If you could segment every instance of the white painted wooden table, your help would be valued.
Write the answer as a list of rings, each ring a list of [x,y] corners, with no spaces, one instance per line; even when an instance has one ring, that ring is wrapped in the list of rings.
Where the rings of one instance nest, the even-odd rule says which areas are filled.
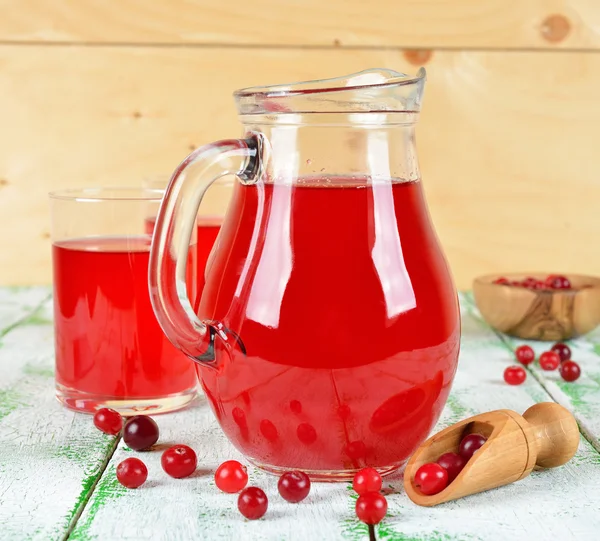
[[[270,497],[268,514],[260,521],[248,522],[236,511],[236,496],[223,494],[215,488],[212,473],[221,461],[232,458],[243,460],[224,437],[203,399],[187,411],[156,417],[161,430],[161,448],[178,441],[196,448],[201,466],[194,476],[183,480],[170,479],[160,468],[160,451],[143,454],[150,473],[148,482],[139,490],[127,490],[116,482],[115,466],[126,457],[135,455],[118,438],[106,436],[94,429],[91,418],[62,409],[53,397],[53,348],[50,289],[44,288],[0,288],[0,540],[56,540],[60,539],[114,541],[227,539],[286,540],[368,540],[367,528],[356,520],[353,511],[355,498],[348,484],[316,484],[305,502],[292,506],[276,496],[276,478],[250,467],[250,482],[264,488]],[[450,398],[436,430],[473,414],[499,408],[509,408],[522,412],[534,402],[554,400],[568,407],[577,417],[583,434],[576,457],[565,467],[537,473],[518,483],[431,509],[414,506],[403,492],[400,474],[384,480],[390,509],[386,520],[375,529],[380,540],[443,541],[460,540],[599,540],[600,532],[600,330],[572,343],[573,357],[582,365],[583,375],[576,384],[563,383],[555,373],[548,374],[532,367],[524,385],[510,388],[501,380],[504,368],[513,363],[512,350],[517,342],[494,333],[482,322],[469,295],[461,295],[463,334],[459,369]],[[533,347],[539,352],[545,347],[541,343]]]

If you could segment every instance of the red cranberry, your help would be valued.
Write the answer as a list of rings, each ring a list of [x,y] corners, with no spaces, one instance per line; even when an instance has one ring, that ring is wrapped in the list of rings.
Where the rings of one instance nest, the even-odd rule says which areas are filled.
[[[527,345],[520,345],[515,351],[515,355],[517,360],[523,365],[527,365],[533,362],[535,358],[535,354],[533,349]]]
[[[247,487],[239,494],[238,501],[238,508],[241,514],[248,519],[253,520],[261,518],[266,513],[268,505],[268,499],[263,490],[257,487]]]
[[[366,458],[367,450],[366,446],[363,441],[356,440],[358,441],[353,441],[344,446],[344,450],[348,457],[353,460],[358,460]]]
[[[526,372],[522,366],[514,365],[506,368],[503,376],[506,383],[510,385],[519,385],[523,383],[526,379]]]
[[[261,433],[267,440],[271,442],[275,442],[278,438],[278,432],[276,427],[271,421],[267,419],[263,419],[260,423],[259,428]]]
[[[510,283],[510,281],[505,277],[499,277],[492,282],[493,284],[502,285],[509,285]]]
[[[561,376],[565,381],[570,382],[577,380],[581,374],[581,370],[579,365],[575,362],[571,360],[567,360],[560,365],[559,371]]]
[[[535,278],[531,277],[527,277],[522,281],[522,285],[523,287],[533,289],[537,283],[539,281]]]
[[[512,280],[511,282],[510,280],[510,285],[516,287],[522,287],[522,282],[521,282],[518,280]]]
[[[379,523],[385,516],[387,512],[387,501],[385,497],[378,492],[371,492],[360,495],[356,502],[355,511],[359,520],[369,525],[374,525]]]
[[[548,371],[555,370],[559,367],[560,363],[560,358],[559,354],[553,351],[546,351],[540,355],[539,362],[542,369]]]
[[[310,445],[316,441],[317,437],[317,433],[315,429],[311,424],[307,423],[300,423],[297,428],[297,436],[300,441],[306,445]]]
[[[415,475],[415,484],[424,495],[433,495],[439,493],[447,487],[448,483],[448,472],[443,467],[436,463],[425,463],[417,471]]]
[[[247,429],[247,423],[246,416],[244,412],[241,408],[237,407],[234,407],[232,411],[232,416],[234,420],[235,423],[242,429]]]
[[[142,415],[138,415],[128,419],[125,424],[123,434],[123,439],[130,448],[137,451],[147,450],[158,441],[159,433],[158,424],[150,417]]]
[[[467,434],[462,440],[459,447],[459,454],[468,461],[472,457],[474,453],[478,450],[486,443],[487,439],[483,436],[479,434]]]
[[[299,502],[305,499],[310,492],[311,484],[309,477],[304,472],[298,471],[291,471],[283,474],[278,481],[278,490],[281,496],[287,501],[293,503]]]
[[[118,464],[116,471],[117,478],[121,485],[131,489],[140,487],[146,480],[148,475],[148,471],[146,466],[140,459],[131,457]]]
[[[549,275],[545,281],[546,287],[557,290],[566,289],[571,289],[571,284],[568,278],[564,276],[560,275]]]
[[[451,452],[449,452],[442,455],[438,458],[437,463],[441,466],[447,471],[448,475],[448,484],[452,482],[458,475],[466,465],[467,461],[464,457],[459,454]]]
[[[175,445],[164,452],[161,458],[161,464],[164,471],[170,476],[176,478],[182,478],[187,477],[195,471],[197,466],[197,457],[195,451],[187,445]]]
[[[248,477],[246,467],[237,461],[231,460],[223,463],[218,467],[215,473],[215,485],[222,491],[228,493],[236,493],[242,490],[247,485]]]
[[[291,400],[289,404],[290,408],[290,409],[293,413],[298,415],[302,413],[302,404],[297,400]]]
[[[121,431],[123,424],[123,420],[120,414],[115,410],[108,408],[100,408],[94,415],[93,421],[96,428],[109,435],[116,435]]]
[[[533,285],[533,289],[538,290],[542,290],[546,289],[546,286],[544,281],[537,280],[534,286]]]
[[[360,495],[370,492],[378,492],[382,486],[382,479],[380,474],[374,468],[368,467],[360,470],[355,474],[353,481],[353,490]]]
[[[561,343],[557,343],[552,346],[551,351],[555,351],[559,355],[561,362],[571,359],[571,350],[567,344]]]

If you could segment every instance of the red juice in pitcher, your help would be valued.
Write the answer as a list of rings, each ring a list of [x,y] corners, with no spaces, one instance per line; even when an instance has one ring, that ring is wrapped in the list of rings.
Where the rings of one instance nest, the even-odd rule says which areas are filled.
[[[390,470],[403,463],[424,439],[438,419],[450,389],[458,357],[460,326],[458,305],[450,274],[427,213],[420,182],[375,181],[332,177],[328,182],[306,179],[290,184],[237,185],[219,237],[219,249],[214,253],[199,310],[200,318],[218,321],[241,338],[247,354],[236,349],[230,354],[217,340],[217,370],[198,368],[203,387],[218,419],[230,440],[252,461],[275,472],[295,468],[331,476],[367,465]]]
[[[84,400],[87,395],[116,400],[164,398],[195,388],[197,380],[192,362],[169,342],[159,326],[151,306],[148,289],[148,270],[150,238],[146,236],[96,237],[55,242],[53,248],[56,354],[56,380],[58,385],[70,389],[76,389]]]

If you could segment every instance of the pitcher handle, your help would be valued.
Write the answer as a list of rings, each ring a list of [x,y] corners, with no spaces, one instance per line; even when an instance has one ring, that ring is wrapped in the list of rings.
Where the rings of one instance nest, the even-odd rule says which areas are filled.
[[[236,341],[243,352],[243,347],[237,335],[215,322],[201,321],[194,312],[188,298],[186,286],[186,267],[191,237],[203,195],[215,180],[227,174],[236,174],[242,182],[256,178],[259,162],[259,139],[253,136],[246,139],[223,140],[198,148],[185,158],[172,175],[159,210],[153,235],[149,265],[149,288],[152,305],[159,324],[166,335],[173,344],[194,360],[206,363],[214,362],[214,341],[216,334],[230,346]]]

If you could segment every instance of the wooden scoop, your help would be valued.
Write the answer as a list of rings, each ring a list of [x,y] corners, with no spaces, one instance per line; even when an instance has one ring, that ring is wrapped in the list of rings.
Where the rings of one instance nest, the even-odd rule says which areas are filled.
[[[433,436],[421,445],[409,460],[404,473],[404,487],[409,498],[415,503],[422,506],[432,506],[508,484],[524,478],[534,469],[552,468],[565,464],[576,454],[580,438],[577,422],[568,410],[552,401],[531,406],[522,416],[511,410],[498,410],[474,416],[449,427]],[[422,464],[436,461],[444,453],[457,452],[462,438],[471,433],[480,434],[487,438],[486,442],[471,458],[457,477],[442,491],[434,495],[423,495],[414,483],[415,473]]]

